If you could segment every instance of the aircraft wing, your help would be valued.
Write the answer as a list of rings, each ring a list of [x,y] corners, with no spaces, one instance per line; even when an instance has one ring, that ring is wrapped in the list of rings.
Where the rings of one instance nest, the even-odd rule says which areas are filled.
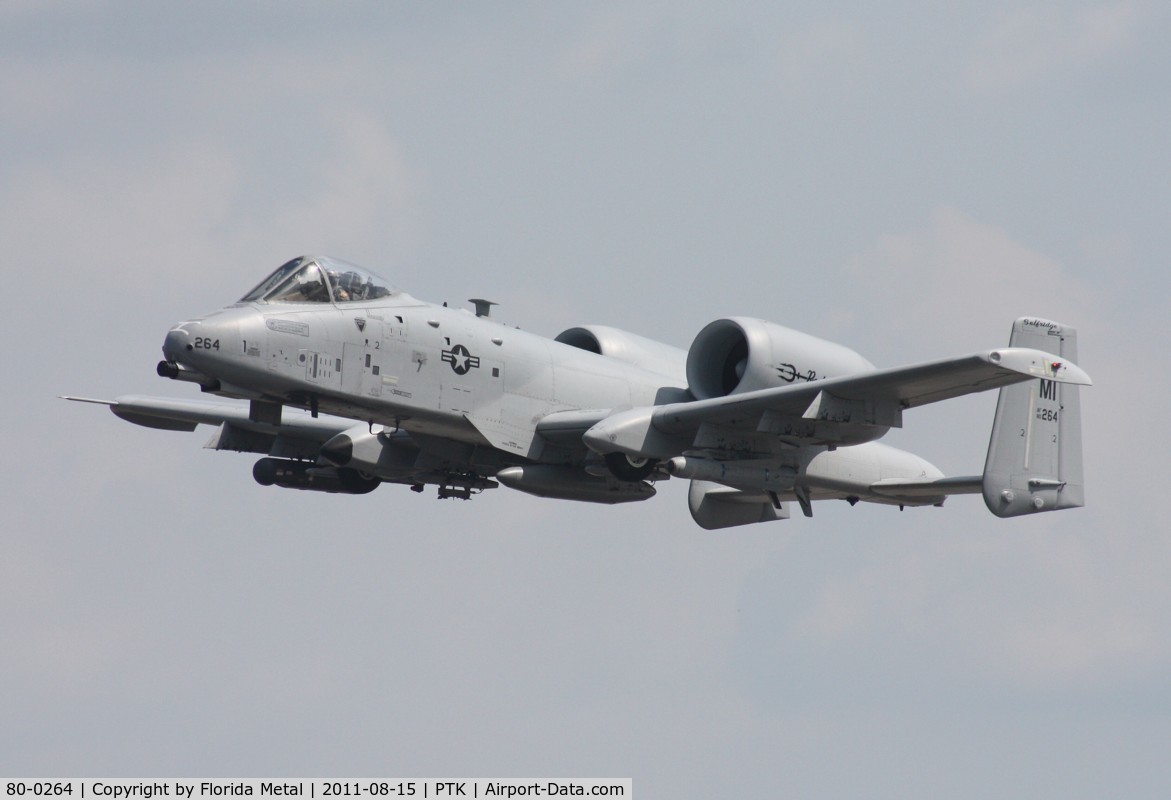
[[[752,439],[760,435],[797,444],[849,444],[876,438],[881,429],[901,426],[902,410],[1033,379],[1090,386],[1090,377],[1077,366],[1042,350],[1008,347],[965,356],[823,380],[800,383],[707,399],[617,412],[599,420],[582,435],[587,445],[600,453],[617,452],[664,459],[696,446],[715,446],[721,449],[753,448]],[[581,422],[582,412],[564,412],[544,419],[538,427],[560,432]],[[696,438],[703,427],[721,432],[708,444]]]
[[[206,446],[211,449],[224,449],[289,457],[316,458],[322,443],[354,426],[353,420],[323,416],[316,418],[286,412],[279,421],[256,419],[264,415],[254,413],[249,405],[207,401],[197,401],[137,395],[125,395],[112,400],[105,400],[67,396],[62,399],[105,405],[118,417],[138,425],[163,430],[194,431],[199,424],[217,426],[218,430]]]

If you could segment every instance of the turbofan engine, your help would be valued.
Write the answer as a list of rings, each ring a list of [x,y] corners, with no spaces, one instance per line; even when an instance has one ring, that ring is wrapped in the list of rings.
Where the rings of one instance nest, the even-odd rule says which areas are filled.
[[[690,392],[699,400],[874,370],[870,362],[849,348],[763,320],[739,317],[718,319],[704,327],[696,337],[687,355],[686,372]]]

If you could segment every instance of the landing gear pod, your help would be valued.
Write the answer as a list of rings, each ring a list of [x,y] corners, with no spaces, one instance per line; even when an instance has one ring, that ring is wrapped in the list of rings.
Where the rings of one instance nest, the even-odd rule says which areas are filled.
[[[766,493],[747,492],[712,482],[692,479],[689,490],[689,508],[695,523],[708,530],[715,530],[762,522],[788,519],[790,515],[788,502],[775,503]]]

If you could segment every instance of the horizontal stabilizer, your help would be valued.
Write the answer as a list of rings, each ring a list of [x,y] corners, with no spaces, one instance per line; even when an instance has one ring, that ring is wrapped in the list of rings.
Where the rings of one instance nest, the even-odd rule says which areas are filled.
[[[870,486],[871,491],[878,495],[896,500],[906,500],[908,505],[919,504],[926,500],[933,500],[940,503],[948,496],[959,494],[979,494],[982,490],[982,476],[961,476],[924,480],[905,480],[895,479],[878,481]]]

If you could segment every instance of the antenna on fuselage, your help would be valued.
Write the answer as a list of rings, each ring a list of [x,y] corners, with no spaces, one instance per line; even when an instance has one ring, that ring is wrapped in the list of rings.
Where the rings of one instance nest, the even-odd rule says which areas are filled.
[[[491,307],[499,304],[492,301],[478,298],[473,298],[468,301],[475,306],[475,313],[477,317],[489,318],[490,314]]]

